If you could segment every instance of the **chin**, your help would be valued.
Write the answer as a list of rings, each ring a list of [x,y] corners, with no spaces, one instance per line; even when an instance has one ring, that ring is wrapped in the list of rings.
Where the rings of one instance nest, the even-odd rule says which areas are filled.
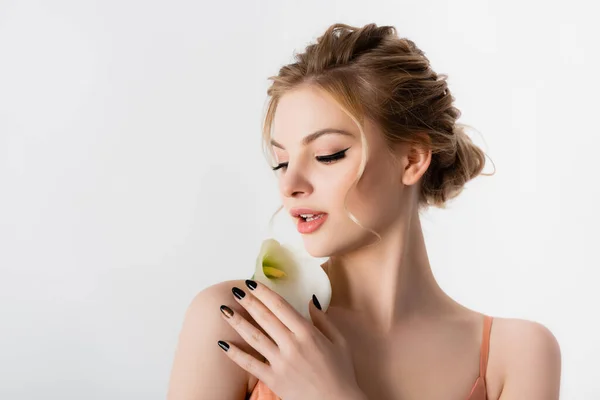
[[[308,235],[303,235],[303,241],[305,250],[313,257],[320,258],[331,257],[350,252],[360,247],[366,238],[363,233],[345,229],[338,229],[333,232],[321,231],[323,232],[315,232]],[[347,232],[348,236],[339,234],[339,232]]]
[[[311,234],[310,237],[303,237],[303,241],[305,250],[313,257],[319,258],[324,257],[329,257],[331,254],[331,245],[328,239],[321,239]]]

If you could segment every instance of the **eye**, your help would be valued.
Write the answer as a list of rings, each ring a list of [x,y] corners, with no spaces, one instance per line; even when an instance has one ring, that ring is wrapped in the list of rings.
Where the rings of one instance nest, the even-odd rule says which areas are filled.
[[[345,149],[330,155],[323,156],[319,156],[315,157],[318,161],[325,164],[329,164],[337,160],[344,158],[346,151],[351,147],[349,147]],[[280,163],[276,166],[271,168],[274,171],[278,170],[282,168],[287,168],[288,164],[288,162],[283,162],[285,163]]]
[[[285,163],[281,163],[274,167],[272,167],[272,170],[275,171],[281,168],[286,167],[287,167],[288,163],[286,161]]]
[[[317,156],[316,159],[320,162],[327,164],[328,164],[334,161],[341,159],[345,157],[345,153],[350,147],[347,148],[334,154],[333,154],[325,156]]]

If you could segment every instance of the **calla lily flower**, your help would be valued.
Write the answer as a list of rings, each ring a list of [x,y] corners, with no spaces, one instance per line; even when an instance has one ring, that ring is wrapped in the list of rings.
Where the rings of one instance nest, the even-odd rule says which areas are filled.
[[[294,249],[290,246],[283,245],[275,239],[270,238],[263,241],[257,259],[253,279],[263,284],[280,295],[296,310],[306,319],[310,321],[309,306],[313,294],[317,297],[324,313],[329,306],[332,292],[329,278],[323,269],[318,259]]]

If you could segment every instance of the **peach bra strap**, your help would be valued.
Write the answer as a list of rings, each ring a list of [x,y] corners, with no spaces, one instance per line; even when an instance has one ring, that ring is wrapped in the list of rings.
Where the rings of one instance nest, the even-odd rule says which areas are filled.
[[[491,329],[493,317],[486,315],[484,317],[483,334],[481,348],[479,376],[484,378],[486,373],[489,356],[489,350]]]

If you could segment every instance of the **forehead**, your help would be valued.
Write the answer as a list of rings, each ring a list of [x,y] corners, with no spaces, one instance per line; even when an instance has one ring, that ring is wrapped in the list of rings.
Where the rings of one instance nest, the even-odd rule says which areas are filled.
[[[289,92],[282,96],[277,107],[273,121],[272,137],[281,143],[299,141],[305,136],[317,130],[325,128],[333,128],[344,129],[352,132],[356,130],[352,120],[327,93],[313,86],[304,85]]]

